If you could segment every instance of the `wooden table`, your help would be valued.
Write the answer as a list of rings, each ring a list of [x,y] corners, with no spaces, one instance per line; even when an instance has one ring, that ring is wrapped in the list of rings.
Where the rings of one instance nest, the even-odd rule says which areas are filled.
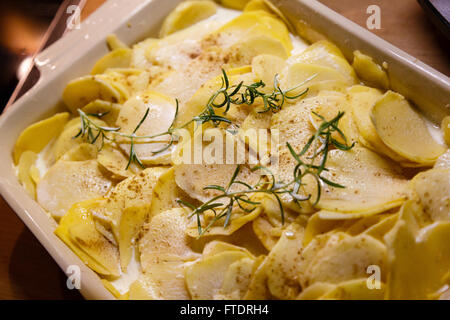
[[[65,285],[66,279],[64,274],[37,240],[8,206],[0,196],[0,299],[81,299],[81,295],[75,291],[68,290]],[[443,38],[431,25],[415,0],[319,0],[338,12],[365,27],[368,15],[365,11],[370,4],[378,4],[381,9],[381,30],[373,30],[376,34],[447,75],[450,75],[450,66],[448,45]],[[88,0],[82,15],[86,16],[101,4],[104,0]]]

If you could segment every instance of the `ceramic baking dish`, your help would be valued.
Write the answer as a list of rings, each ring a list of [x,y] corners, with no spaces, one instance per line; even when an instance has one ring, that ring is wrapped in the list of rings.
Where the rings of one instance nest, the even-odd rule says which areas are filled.
[[[71,265],[79,265],[82,272],[81,281],[81,294],[88,299],[113,299],[112,295],[104,288],[98,276],[86,266],[82,262],[53,232],[56,225],[43,210],[23,189],[16,178],[13,165],[12,152],[15,141],[22,130],[32,123],[52,114],[58,107],[63,89],[70,80],[81,75],[88,74],[95,61],[107,52],[105,39],[108,34],[115,33],[126,43],[131,44],[149,36],[156,36],[160,25],[164,18],[181,0],[109,0],[84,22],[79,29],[75,29],[38,55],[35,62],[41,73],[38,83],[7,110],[0,118],[0,149],[0,193],[64,271]],[[443,116],[450,113],[450,79],[331,10],[315,0],[275,0],[274,3],[285,13],[292,23],[308,38],[327,37],[342,49],[347,58],[351,58],[353,50],[358,49],[371,56],[379,63],[387,62],[393,89],[401,93],[417,104],[428,118],[436,122],[441,120]]]

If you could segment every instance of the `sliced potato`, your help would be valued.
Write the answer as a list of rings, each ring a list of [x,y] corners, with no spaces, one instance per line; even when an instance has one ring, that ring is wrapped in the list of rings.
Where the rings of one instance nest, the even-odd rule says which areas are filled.
[[[61,156],[61,160],[70,161],[82,161],[93,160],[97,159],[98,151],[97,147],[94,145],[87,143],[81,143],[75,146]]]
[[[72,113],[76,113],[76,110],[82,108],[91,102],[98,99],[108,101],[114,103],[119,103],[123,102],[123,97],[117,89],[103,77],[96,75],[92,76],[86,76],[70,81],[64,90],[62,98],[65,104]]]
[[[450,269],[450,222],[446,221],[436,222],[418,231],[417,222],[409,222],[415,219],[410,217],[415,215],[410,206],[405,206],[403,210],[401,218],[391,232],[387,234],[385,238],[389,246],[389,253],[390,271],[387,286],[387,299],[430,299],[445,283],[445,276]]]
[[[367,268],[371,265],[376,265],[380,267],[382,280],[385,279],[387,272],[387,255],[386,246],[381,242],[367,235],[362,234],[355,237],[348,237],[340,238],[340,234],[333,234],[329,239],[324,247],[316,253],[301,274],[301,283],[304,288],[316,282],[323,282],[338,283],[349,280],[365,277],[367,274]],[[313,245],[312,241],[309,245]]]
[[[336,285],[328,283],[321,282],[317,282],[309,286],[302,291],[297,298],[297,300],[317,300],[324,296],[326,293],[330,292],[336,288]]]
[[[266,87],[262,89],[269,93],[273,91],[274,85],[274,77],[279,74],[281,70],[285,67],[285,60],[284,60],[278,56],[267,54],[262,54],[253,58],[252,63],[252,71],[256,79],[261,80],[265,83]]]
[[[102,200],[89,200],[74,205],[62,218],[59,225],[55,230],[55,234],[63,240],[90,268],[99,273],[106,276],[120,276],[119,263],[119,254],[117,248],[96,230],[94,220],[91,211],[92,209],[101,205]]]
[[[347,90],[348,94],[347,98],[351,106],[352,114],[354,118],[360,134],[360,143],[366,147],[378,153],[383,154],[396,161],[404,162],[406,159],[397,154],[384,144],[384,143],[380,138],[371,120],[370,115],[372,108],[375,104],[382,96],[382,92],[376,89],[360,85],[356,85]]]
[[[109,145],[105,145],[99,152],[98,155],[97,160],[102,169],[104,169],[110,175],[111,179],[116,180],[122,180],[132,176],[140,169],[135,166],[137,165],[132,165],[127,169],[128,160],[125,156],[121,151],[114,147]]]
[[[96,160],[80,161],[67,161],[61,160],[51,167],[40,181],[36,189],[38,203],[54,217],[57,219],[61,218],[75,203],[86,200],[104,196],[111,188],[112,182],[103,175],[99,169]]]
[[[77,151],[73,151],[76,152],[82,151],[78,148],[80,144],[85,144],[86,139],[80,136],[75,138],[80,131],[81,127],[81,121],[79,117],[73,119],[66,124],[61,134],[57,138],[54,144],[52,145],[53,161],[57,161],[65,154],[75,147]],[[102,126],[106,126],[106,123],[99,119],[94,117],[89,118],[97,125]],[[99,149],[101,146],[101,139],[98,139],[94,145]],[[84,148],[83,154],[87,154],[84,151],[89,151],[84,146],[80,148]],[[75,155],[72,151],[71,155],[67,156],[70,158]],[[76,158],[80,158],[79,156],[75,156]],[[98,131],[94,131],[95,134]]]
[[[132,50],[128,48],[119,48],[110,52],[98,60],[91,71],[92,75],[104,73],[107,69],[112,68],[126,68],[130,66],[131,59],[132,55]]]
[[[118,35],[112,34],[111,34],[107,36],[106,41],[108,46],[110,50],[114,50],[122,48],[127,48],[129,47],[116,36]]]
[[[290,57],[288,61],[289,64],[298,63],[313,64],[331,68],[337,71],[345,77],[346,83],[351,84],[357,83],[357,77],[353,69],[344,57],[340,50],[332,43],[326,40],[322,40],[314,43],[298,55]]]
[[[446,148],[436,142],[430,134],[424,121],[420,115],[413,109],[405,98],[399,94],[389,91],[381,97],[373,107],[371,113],[371,119],[380,138],[387,146],[403,157],[410,161],[425,165],[433,165],[437,158],[445,152]]]
[[[239,10],[243,10],[246,5],[250,0],[219,0],[220,4],[228,8]]]
[[[243,258],[231,264],[226,272],[223,282],[222,287],[219,291],[214,297],[215,300],[220,299],[242,299],[247,290],[250,283],[251,276],[254,270],[255,264],[258,262],[254,259],[247,258]]]
[[[175,177],[174,168],[170,168],[169,170],[160,176],[153,190],[153,196],[152,198],[149,216],[150,218],[158,214],[171,209],[176,208],[180,206],[177,200],[183,200],[189,202],[191,198],[181,189],[176,185]]]
[[[433,221],[450,221],[450,169],[433,169],[423,172],[422,172],[415,176],[411,182],[411,186],[415,192],[417,194],[422,205],[425,213],[430,216]]]
[[[136,133],[137,136],[147,136],[154,135],[165,132],[168,130],[174,119],[176,108],[175,101],[170,98],[156,92],[148,91],[130,99],[123,105],[117,120],[117,126],[121,127],[121,132],[128,134],[132,134],[148,110],[148,115],[139,128]],[[135,151],[139,159],[145,164],[170,164],[172,147],[163,152],[156,152],[164,148],[170,139],[169,135],[156,138],[152,142],[135,139]],[[120,145],[129,155],[130,149],[130,144],[124,143]]]
[[[441,126],[442,132],[443,130],[444,139],[448,147],[450,147],[450,116],[446,116],[442,121]]]
[[[30,196],[34,199],[36,195],[36,186],[30,174],[30,170],[35,163],[37,159],[37,154],[32,151],[26,151],[21,154],[20,159],[18,165],[18,176],[19,180]]]
[[[14,162],[17,164],[22,153],[28,150],[38,153],[43,150],[46,145],[53,139],[59,135],[68,121],[70,116],[68,112],[59,113],[47,119],[35,123],[25,129],[20,135],[16,142],[13,153]]]
[[[323,188],[320,200],[316,207],[328,211],[333,211],[343,213],[340,219],[345,218],[345,214],[353,214],[355,216],[349,215],[348,219],[357,218],[364,215],[376,214],[401,205],[406,197],[405,190],[407,180],[400,173],[398,166],[394,163],[365,148],[355,147],[350,151],[333,150],[329,152],[327,164],[328,171],[321,174],[327,179],[346,187],[344,188],[337,188],[326,185]],[[308,179],[306,189],[316,200],[316,194],[314,182]],[[325,214],[320,215],[324,218]]]
[[[450,169],[450,149],[448,149],[447,152],[440,156],[436,162],[434,166],[435,169]]]
[[[99,100],[94,100],[82,108],[82,111],[88,114],[102,114],[101,120],[105,122],[110,126],[115,126],[116,120],[120,111],[121,105],[112,103],[107,101]]]
[[[286,25],[291,33],[295,33],[295,29],[291,24],[289,21],[277,7],[268,0],[252,0],[248,1],[244,0],[240,2],[248,2],[245,6],[243,12],[250,11],[256,11],[260,10],[265,11],[276,16],[282,20]]]
[[[389,89],[390,83],[388,76],[385,70],[372,59],[373,58],[362,53],[358,50],[354,51],[354,57],[352,66],[360,78],[369,84],[369,85],[384,89]]]
[[[339,284],[334,288],[330,290],[320,297],[320,299],[328,300],[332,299],[333,300],[383,300],[385,293],[385,284],[380,282],[380,288],[369,289],[367,284],[368,278],[360,278],[362,279],[357,279],[343,282]]]
[[[215,14],[217,10],[216,4],[212,1],[204,1],[192,0],[190,1],[182,2],[166,17],[160,31],[160,37],[162,38],[179,30],[183,29],[192,25]]]
[[[212,256],[207,257],[201,260],[196,262],[187,268],[186,273],[186,285],[193,300],[212,300],[216,294],[217,295],[224,284],[225,278],[227,271],[235,262],[248,257],[245,253],[237,251],[225,251]]]

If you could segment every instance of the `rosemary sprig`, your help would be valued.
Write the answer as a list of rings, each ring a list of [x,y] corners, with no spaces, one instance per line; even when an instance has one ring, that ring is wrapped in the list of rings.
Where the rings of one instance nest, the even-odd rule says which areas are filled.
[[[307,142],[301,151],[298,154],[288,142],[286,146],[297,163],[293,171],[293,176],[292,180],[286,183],[276,181],[274,174],[267,168],[259,166],[252,169],[253,171],[262,169],[268,172],[270,177],[269,182],[264,183],[258,182],[256,185],[252,186],[243,181],[236,180],[240,170],[240,165],[237,166],[235,171],[226,187],[215,185],[204,186],[204,190],[217,190],[219,194],[197,207],[182,200],[178,200],[179,203],[192,209],[191,217],[195,215],[197,220],[197,226],[199,237],[203,235],[219,220],[225,218],[223,226],[225,229],[229,224],[235,203],[245,212],[249,213],[256,209],[256,205],[261,204],[257,201],[252,201],[248,195],[262,193],[273,195],[278,203],[280,210],[282,224],[284,224],[285,218],[284,211],[280,197],[280,194],[289,194],[298,205],[303,201],[307,201],[311,199],[311,194],[306,196],[302,196],[298,194],[301,186],[305,185],[304,180],[305,176],[310,175],[317,181],[318,189],[318,193],[313,205],[316,205],[320,200],[322,188],[322,183],[338,188],[346,188],[344,186],[329,180],[321,175],[324,171],[327,171],[326,164],[330,147],[334,147],[338,149],[347,151],[353,148],[354,144],[348,145],[344,134],[338,127],[339,120],[344,116],[344,112],[338,112],[337,116],[329,121],[320,115],[315,113],[322,121],[316,132]],[[215,215],[206,227],[202,227],[200,216],[209,210]],[[341,136],[345,143],[340,143],[331,136],[335,131]],[[244,186],[244,190],[238,191],[231,191],[231,187],[237,184]],[[309,162],[303,161],[301,157],[305,156],[313,148],[311,156],[307,157]],[[241,202],[254,206],[251,208],[246,208]],[[320,164],[316,165],[315,162],[321,156]],[[220,200],[225,199],[225,204]]]

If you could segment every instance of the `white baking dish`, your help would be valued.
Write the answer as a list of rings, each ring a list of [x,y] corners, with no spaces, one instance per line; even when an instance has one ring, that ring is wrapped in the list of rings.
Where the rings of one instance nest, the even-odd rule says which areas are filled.
[[[81,284],[81,292],[86,299],[112,299],[113,297],[102,285],[98,276],[81,262],[75,254],[53,234],[55,224],[42,209],[25,191],[20,185],[15,175],[12,157],[12,151],[15,141],[22,130],[32,123],[49,115],[57,108],[63,89],[69,80],[88,73],[96,60],[108,51],[104,40],[108,34],[115,33],[125,42],[130,44],[149,36],[155,36],[163,19],[181,0],[109,0],[85,21],[79,30],[75,29],[43,52],[35,59],[41,74],[39,82],[0,117],[0,149],[0,193],[47,250],[64,271],[70,265],[79,265],[82,271]],[[308,25],[330,39],[339,46],[348,58],[356,48],[372,56],[378,63],[387,62],[393,89],[403,94],[416,103],[431,120],[438,121],[446,114],[450,114],[450,79],[331,10],[314,0],[275,0],[274,3],[287,15],[294,25],[301,19]]]

